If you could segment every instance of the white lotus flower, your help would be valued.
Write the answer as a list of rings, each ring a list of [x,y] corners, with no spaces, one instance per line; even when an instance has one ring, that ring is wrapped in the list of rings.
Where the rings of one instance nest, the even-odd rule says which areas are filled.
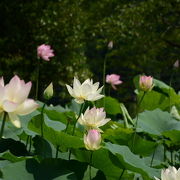
[[[78,120],[78,122],[82,125],[86,126],[88,130],[89,129],[98,129],[100,132],[103,131],[98,128],[104,125],[111,120],[110,118],[106,118],[106,113],[105,113],[103,108],[97,108],[93,107],[93,108],[89,110],[89,106],[88,108],[83,115],[82,113],[80,117]]]
[[[171,166],[166,169],[161,171],[161,179],[162,180],[180,180],[180,167],[178,170],[174,167],[173,166],[171,167]],[[159,179],[155,177],[156,180],[160,180],[160,179]]]
[[[15,75],[5,87],[3,78],[0,79],[0,112],[7,112],[10,120],[16,127],[21,127],[21,124],[18,115],[25,115],[30,113],[34,111],[38,106],[38,104],[32,99],[27,99],[28,96],[31,88],[32,84],[31,82],[25,83],[22,79],[21,81],[17,75]]]
[[[73,88],[71,86],[67,85],[66,86],[68,90],[68,91],[72,97],[74,97],[76,102],[80,104],[84,102],[85,100],[90,101],[95,101],[100,99],[105,96],[100,94],[102,90],[103,87],[99,88],[99,82],[97,82],[93,84],[93,80],[88,79],[81,84],[79,80],[74,77]]]

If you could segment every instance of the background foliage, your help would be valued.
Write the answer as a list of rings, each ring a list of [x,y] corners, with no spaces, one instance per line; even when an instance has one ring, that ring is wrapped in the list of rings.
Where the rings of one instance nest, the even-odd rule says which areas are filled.
[[[36,54],[36,50],[37,46],[43,43],[50,44],[55,51],[55,56],[51,62],[42,62],[40,76],[42,80],[40,94],[51,80],[55,84],[57,96],[62,98],[56,98],[55,103],[63,103],[68,101],[65,91],[65,83],[71,83],[74,76],[78,76],[82,80],[91,77],[97,81],[102,81],[103,62],[105,57],[107,58],[107,73],[115,73],[120,74],[124,83],[114,95],[124,101],[133,102],[134,98],[132,94],[133,87],[132,78],[135,74],[144,73],[151,75],[168,83],[172,74],[174,62],[179,58],[180,46],[179,18],[180,12],[180,5],[179,0],[159,1],[153,0],[131,1],[125,0],[121,1],[115,0],[104,0],[94,1],[80,0],[76,1],[68,0],[54,0],[50,1],[38,0],[27,1],[19,0],[16,2],[12,0],[4,0],[0,2],[0,44],[1,48],[0,55],[0,74],[10,78],[14,74],[18,74],[23,78],[35,82],[35,76],[37,63]],[[174,74],[172,83],[177,91],[179,88],[179,71]],[[110,41],[113,41],[113,49],[108,50],[107,46]]]

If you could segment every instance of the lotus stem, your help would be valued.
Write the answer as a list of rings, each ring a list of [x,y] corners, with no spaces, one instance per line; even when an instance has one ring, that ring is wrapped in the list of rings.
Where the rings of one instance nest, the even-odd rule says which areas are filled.
[[[4,112],[3,120],[2,123],[0,133],[0,138],[1,140],[3,135],[5,124],[7,113],[8,112]]]
[[[136,135],[137,132],[136,132],[138,124],[139,113],[139,109],[142,102],[146,94],[146,92],[144,91],[142,96],[139,102],[138,104],[137,102],[137,108],[136,115],[137,113],[136,117],[137,115],[135,126],[135,130],[133,138],[132,146],[131,150],[132,148],[132,152],[133,152],[134,146]]]
[[[40,58],[38,58],[37,70],[36,79],[36,90],[35,99],[38,100],[38,96],[39,84],[39,79],[40,65]]]
[[[89,167],[89,179],[91,180],[92,178],[91,173],[92,159],[93,155],[93,151],[92,150],[90,154]]]
[[[44,109],[46,105],[44,102],[41,112],[41,137],[43,137],[43,126],[44,120],[43,122],[44,118],[43,115]]]

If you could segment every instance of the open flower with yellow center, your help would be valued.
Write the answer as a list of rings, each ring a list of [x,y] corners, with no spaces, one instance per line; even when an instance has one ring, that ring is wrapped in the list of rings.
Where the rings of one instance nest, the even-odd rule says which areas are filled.
[[[38,104],[32,99],[27,99],[28,96],[31,88],[32,84],[31,82],[26,83],[22,80],[16,75],[10,80],[9,84],[5,85],[4,86],[4,81],[2,77],[0,80],[0,113],[5,112],[7,112],[10,120],[16,127],[21,127],[21,124],[18,115],[25,115],[30,113],[34,111],[38,106]]]
[[[82,125],[87,127],[87,129],[98,129],[100,132],[103,131],[98,128],[104,125],[111,120],[110,118],[106,118],[106,113],[105,113],[103,108],[97,108],[93,107],[93,108],[89,110],[89,106],[88,108],[83,115],[82,113],[80,117],[78,120],[78,122]]]
[[[174,167],[173,166],[171,167],[171,166],[166,169],[161,171],[161,179],[162,180],[180,180],[180,167],[178,170]],[[160,180],[160,179],[159,179],[155,177],[156,180]]]
[[[75,101],[80,104],[84,103],[85,100],[90,101],[95,101],[100,99],[105,96],[100,94],[102,90],[103,87],[99,88],[99,82],[97,82],[93,84],[93,80],[88,79],[81,84],[79,80],[75,78],[74,77],[73,88],[71,86],[67,85],[66,86],[70,95],[75,98]]]

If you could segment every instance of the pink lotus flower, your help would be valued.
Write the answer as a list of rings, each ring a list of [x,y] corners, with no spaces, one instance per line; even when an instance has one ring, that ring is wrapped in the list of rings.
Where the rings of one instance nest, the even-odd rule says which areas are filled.
[[[0,113],[5,112],[7,112],[10,120],[16,127],[21,127],[21,124],[18,116],[16,115],[25,115],[30,113],[34,111],[38,106],[38,104],[32,99],[27,99],[28,96],[31,88],[32,84],[31,82],[25,83],[24,80],[20,80],[20,79],[16,74],[5,87],[3,77],[0,80]]]
[[[37,51],[37,56],[40,58],[45,59],[43,60],[48,61],[51,59],[48,59],[54,56],[54,55],[53,51],[49,45],[41,44],[43,45],[38,46]]]
[[[110,74],[112,75],[106,75],[106,82],[110,84],[111,84],[111,85],[114,90],[118,89],[114,86],[117,85],[122,84],[122,81],[120,79],[120,75],[114,74]]]
[[[90,129],[92,130],[89,130],[87,135],[84,135],[84,142],[86,149],[91,150],[96,150],[100,148],[101,139],[101,135],[100,132],[94,129]]]
[[[151,76],[147,76],[143,75],[144,76],[140,76],[139,82],[139,86],[141,90],[147,92],[145,91],[150,91],[153,87],[153,78]]]

